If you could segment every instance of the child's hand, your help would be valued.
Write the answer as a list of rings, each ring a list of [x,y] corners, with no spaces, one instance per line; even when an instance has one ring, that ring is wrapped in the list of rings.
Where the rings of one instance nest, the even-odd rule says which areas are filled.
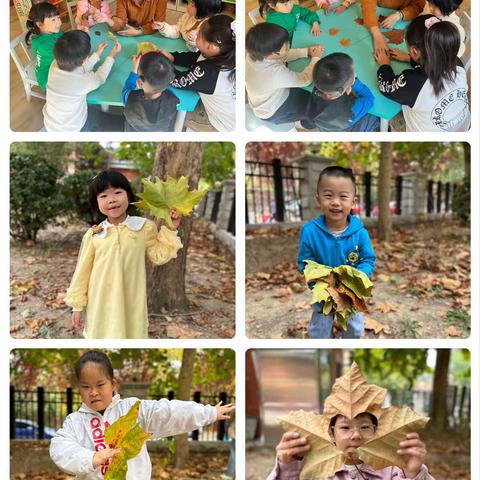
[[[226,420],[230,419],[229,413],[233,411],[236,407],[232,404],[222,405],[222,402],[220,402],[214,407],[216,408],[217,416],[216,420]]]
[[[402,19],[402,15],[400,12],[396,12],[387,16],[380,24],[381,28],[389,29],[393,28],[396,23]]]
[[[377,63],[382,66],[383,65],[389,65],[390,63],[390,59],[388,50],[387,52],[383,50],[379,50],[374,53],[374,57]]]
[[[78,25],[77,23],[77,29],[82,31],[88,34],[89,33],[89,29],[87,25]]]
[[[172,54],[169,52],[163,49],[158,50],[170,61],[173,63],[174,62],[174,58]]]
[[[180,215],[174,210],[173,209],[169,211],[169,214],[172,220],[173,225],[175,229],[178,229],[181,219]]]
[[[321,45],[314,45],[316,46],[309,47],[308,50],[308,55],[311,57],[316,57],[321,58],[325,50],[325,48]]]
[[[134,73],[138,73],[138,69],[139,63],[143,54],[141,53],[139,53],[132,57],[133,67],[133,71]]]
[[[406,464],[404,471],[407,478],[415,478],[418,474],[422,465],[425,463],[427,451],[425,443],[420,438],[418,433],[411,433],[406,435],[405,440],[401,441],[397,453],[404,457]]]
[[[321,30],[320,26],[318,22],[314,22],[312,26],[310,31],[314,36],[318,36],[321,34]]]
[[[93,457],[92,464],[95,469],[104,464],[113,457],[121,452],[121,449],[109,449],[111,448],[107,449],[100,450],[95,453]]]
[[[122,48],[120,42],[117,40],[114,45],[109,55],[110,57],[115,58],[120,52]]]
[[[72,328],[77,329],[81,328],[81,312],[75,311],[76,312],[72,312],[71,318],[71,322]]]
[[[117,32],[118,35],[125,36],[138,36],[142,34],[143,32],[141,28],[136,28],[131,26],[127,24],[123,30]]]
[[[107,46],[107,42],[101,42],[96,51],[96,54],[100,57]]]
[[[389,54],[390,52],[390,58],[398,61],[405,62],[409,62],[410,60],[410,56],[399,49],[397,48],[392,48],[394,49],[390,49]]]
[[[196,43],[196,39],[198,35],[198,30],[194,30],[187,33],[187,40],[190,44],[194,45]]]
[[[297,432],[291,431],[284,433],[279,443],[276,447],[276,451],[277,457],[280,462],[284,464],[289,463],[303,456],[310,449],[310,445],[308,445],[306,439],[300,436]]]
[[[166,22],[153,21],[152,24],[152,28],[157,30],[161,33],[165,30],[166,26]]]

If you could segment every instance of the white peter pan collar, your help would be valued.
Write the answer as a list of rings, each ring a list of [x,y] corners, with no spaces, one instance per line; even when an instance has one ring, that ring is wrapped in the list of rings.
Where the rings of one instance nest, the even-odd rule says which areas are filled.
[[[147,219],[142,217],[136,216],[130,216],[128,215],[125,220],[118,225],[124,225],[131,230],[136,232],[142,229]],[[108,228],[115,226],[108,221],[108,219],[106,219],[97,226],[102,228],[101,230],[93,235],[99,238],[106,238]]]

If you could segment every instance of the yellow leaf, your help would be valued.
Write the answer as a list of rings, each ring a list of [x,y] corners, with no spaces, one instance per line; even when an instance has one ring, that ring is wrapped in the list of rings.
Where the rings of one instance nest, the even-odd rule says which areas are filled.
[[[137,54],[142,54],[147,53],[151,51],[155,51],[159,50],[157,46],[151,42],[141,42],[137,44]]]

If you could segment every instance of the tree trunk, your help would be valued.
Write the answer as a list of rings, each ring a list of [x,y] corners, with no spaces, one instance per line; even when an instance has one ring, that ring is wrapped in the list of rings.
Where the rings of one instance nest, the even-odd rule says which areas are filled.
[[[196,354],[196,349],[184,349],[182,356],[182,364],[179,376],[177,400],[190,400],[190,392],[192,384],[194,363]],[[176,443],[175,456],[175,468],[180,469],[185,469],[189,454],[188,433],[175,436]]]
[[[177,253],[177,258],[172,260],[165,265],[157,267],[149,262],[147,268],[147,288],[148,308],[150,313],[157,314],[175,310],[188,311],[188,303],[185,291],[185,275],[187,252],[190,233],[192,225],[192,215],[188,217],[182,217],[178,232],[184,247]],[[158,144],[152,177],[158,176],[164,181],[168,175],[176,179],[182,176],[188,176],[190,189],[197,188],[200,176],[203,144],[198,142],[163,142]],[[161,226],[157,221],[157,227]]]
[[[470,178],[471,174],[470,166],[471,164],[471,148],[469,143],[464,141],[463,145],[464,155],[464,177],[466,178]]]
[[[450,353],[450,349],[437,349],[437,355],[433,383],[432,401],[431,406],[430,419],[431,426],[436,430],[444,430],[448,424],[448,409],[447,402],[448,376]]]
[[[381,142],[381,150],[378,183],[378,203],[379,207],[378,230],[378,238],[382,241],[389,241],[391,236],[392,224],[389,205],[390,201],[390,194],[392,167],[393,149],[393,142]]]

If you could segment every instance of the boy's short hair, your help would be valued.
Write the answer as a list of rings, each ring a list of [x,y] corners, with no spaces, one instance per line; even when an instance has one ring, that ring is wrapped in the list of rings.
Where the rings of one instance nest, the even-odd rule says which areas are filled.
[[[146,82],[154,89],[158,92],[165,90],[175,77],[174,65],[160,52],[153,51],[143,54],[140,60],[138,68],[139,79],[144,82]]]
[[[428,0],[428,3],[430,3],[434,5],[439,8],[440,12],[445,16],[449,16],[450,15],[458,9],[461,4],[463,0]]]
[[[91,43],[89,35],[85,32],[80,30],[71,30],[62,35],[56,42],[54,48],[54,56],[59,68],[65,71],[72,71],[82,65],[85,59],[89,56],[91,49]]]
[[[339,52],[337,52],[320,59],[316,64],[313,70],[313,81],[315,86],[321,93],[343,95],[347,88],[351,86],[354,75],[354,67],[353,60],[349,55]]]
[[[323,177],[327,176],[339,178],[345,178],[350,179],[353,185],[354,189],[354,193],[356,193],[356,182],[353,173],[352,169],[345,168],[340,166],[330,166],[323,169],[320,173],[317,184],[317,192],[318,192]]]
[[[272,23],[260,23],[250,29],[246,36],[246,50],[253,61],[261,61],[271,54],[278,53],[285,44],[289,42],[289,38],[287,30],[280,26]],[[275,79],[269,79],[273,81]]]
[[[193,0],[193,2],[196,8],[196,18],[201,19],[212,16],[221,12],[222,8],[222,0],[202,0],[196,2]]]

